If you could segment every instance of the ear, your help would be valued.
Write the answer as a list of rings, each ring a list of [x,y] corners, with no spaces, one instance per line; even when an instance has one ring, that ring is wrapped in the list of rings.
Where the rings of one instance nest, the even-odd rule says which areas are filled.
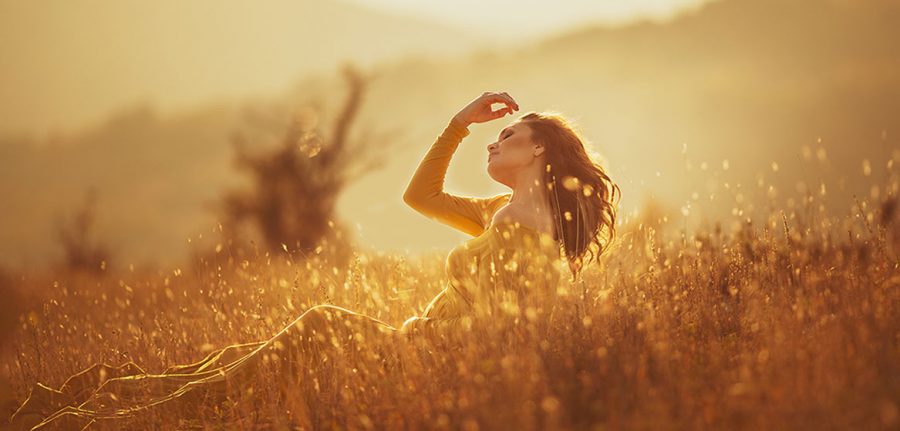
[[[545,150],[545,149],[544,145],[540,144],[534,144],[534,156],[537,157],[541,155]]]

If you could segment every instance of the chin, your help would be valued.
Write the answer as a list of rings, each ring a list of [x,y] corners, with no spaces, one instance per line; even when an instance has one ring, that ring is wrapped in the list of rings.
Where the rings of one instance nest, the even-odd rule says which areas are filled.
[[[503,179],[504,177],[501,172],[500,172],[495,168],[494,168],[489,165],[487,171],[488,175],[494,180],[502,184],[504,183]]]

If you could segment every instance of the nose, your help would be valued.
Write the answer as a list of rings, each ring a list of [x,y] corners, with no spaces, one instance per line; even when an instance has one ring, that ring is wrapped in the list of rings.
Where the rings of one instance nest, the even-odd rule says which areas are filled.
[[[489,153],[493,153],[495,150],[497,145],[495,144],[497,143],[492,143],[487,146],[487,150]]]

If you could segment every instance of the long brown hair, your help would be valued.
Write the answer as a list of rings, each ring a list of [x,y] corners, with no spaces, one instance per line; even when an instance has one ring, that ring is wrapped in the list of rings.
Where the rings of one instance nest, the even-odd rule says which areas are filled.
[[[556,229],[556,239],[560,240],[574,280],[585,265],[593,260],[599,262],[600,255],[607,251],[616,235],[615,226],[618,200],[622,194],[617,184],[613,183],[603,168],[587,152],[584,140],[572,122],[557,113],[529,112],[518,119],[530,128],[533,140],[545,146],[546,167],[544,176]]]

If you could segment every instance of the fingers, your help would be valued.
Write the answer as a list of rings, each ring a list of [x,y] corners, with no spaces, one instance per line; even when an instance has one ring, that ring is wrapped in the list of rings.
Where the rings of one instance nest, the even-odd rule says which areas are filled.
[[[506,92],[502,92],[498,93],[486,93],[487,101],[494,103],[503,103],[507,105],[512,109],[519,110],[519,106],[517,102],[510,96]]]
[[[505,96],[512,104],[515,110],[517,111],[520,109],[518,104],[508,93],[504,92],[500,93]]]
[[[491,115],[491,119],[495,119],[500,118],[507,114],[507,113],[512,114],[513,112],[513,108],[509,107],[505,107],[494,111],[492,111],[490,115]]]

